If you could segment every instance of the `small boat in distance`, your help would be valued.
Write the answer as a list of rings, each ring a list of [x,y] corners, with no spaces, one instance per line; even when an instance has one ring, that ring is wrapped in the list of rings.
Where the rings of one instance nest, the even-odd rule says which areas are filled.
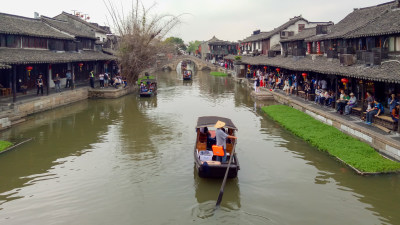
[[[227,139],[226,147],[227,157],[227,163],[222,163],[216,160],[216,157],[213,152],[212,141],[215,136],[215,130],[211,130],[218,121],[221,121],[225,123],[225,127],[229,135],[234,136],[237,129],[231,120],[227,118],[212,116],[205,116],[203,117],[199,117],[197,122],[196,129],[197,138],[194,147],[194,161],[197,172],[200,177],[209,178],[223,178],[228,167],[228,162],[231,156],[233,157],[232,161],[230,165],[228,174],[228,178],[233,178],[237,177],[238,171],[240,167],[236,152],[232,156],[232,152],[236,144],[236,139]]]
[[[192,78],[192,71],[190,70],[183,70],[183,80],[191,80]]]
[[[141,82],[139,89],[140,98],[141,97],[150,97],[157,94],[157,81],[154,79],[144,78],[146,79],[142,79]]]

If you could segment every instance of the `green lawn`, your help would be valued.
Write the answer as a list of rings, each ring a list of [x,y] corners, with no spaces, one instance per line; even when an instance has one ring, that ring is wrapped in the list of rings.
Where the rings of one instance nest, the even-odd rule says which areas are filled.
[[[148,78],[145,76],[140,78],[139,78],[137,82],[137,84],[139,84],[140,86],[141,80],[146,79]],[[149,79],[155,79],[155,77],[153,76],[149,76]]]
[[[217,76],[227,76],[227,74],[226,73],[218,72],[212,71],[214,72],[210,72],[210,75]]]
[[[1,152],[5,150],[9,147],[13,145],[11,142],[5,141],[1,141],[0,139],[0,152]]]
[[[370,146],[363,142],[346,134],[331,126],[325,124],[316,120],[310,116],[300,111],[284,105],[274,105],[261,108],[265,112],[274,120],[281,124],[285,128],[306,141],[320,150],[325,151],[361,171],[373,173],[378,172],[387,172],[400,171],[400,163],[392,161],[383,157]]]

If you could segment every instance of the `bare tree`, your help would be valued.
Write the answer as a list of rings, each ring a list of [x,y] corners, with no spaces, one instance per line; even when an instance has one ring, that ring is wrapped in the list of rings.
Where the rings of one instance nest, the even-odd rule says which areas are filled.
[[[130,10],[126,15],[122,6],[120,10],[109,0],[103,0],[107,8],[109,14],[111,18],[112,26],[116,33],[120,38],[119,48],[117,51],[118,62],[121,70],[121,74],[127,78],[129,84],[134,84],[137,80],[140,73],[152,66],[156,62],[157,54],[168,52],[173,46],[162,42],[162,39],[175,27],[181,22],[180,18],[182,15],[175,16],[168,14],[160,15],[153,13],[155,3],[147,9],[140,0],[132,0],[132,5]]]

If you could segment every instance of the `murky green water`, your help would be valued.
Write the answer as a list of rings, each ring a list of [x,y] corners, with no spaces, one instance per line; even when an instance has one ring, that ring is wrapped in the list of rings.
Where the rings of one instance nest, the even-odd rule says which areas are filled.
[[[203,73],[196,73],[193,82],[183,82],[176,73],[158,73],[158,96],[148,99],[139,99],[135,94],[114,100],[89,100],[33,116],[26,122],[2,133],[0,138],[17,141],[29,138],[35,139],[11,152],[0,155],[0,224],[220,224],[400,224],[400,175],[361,177],[323,153],[319,152],[263,115],[249,95],[249,91],[236,84],[229,78],[213,77]],[[221,180],[198,179],[193,166],[193,149],[197,116],[215,115],[230,117],[239,129],[237,150],[241,166],[238,178],[228,181],[221,209],[214,211],[214,205],[219,191]]]

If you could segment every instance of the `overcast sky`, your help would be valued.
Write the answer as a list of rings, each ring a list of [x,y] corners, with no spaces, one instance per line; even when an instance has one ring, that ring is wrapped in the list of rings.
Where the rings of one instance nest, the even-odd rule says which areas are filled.
[[[236,41],[243,39],[251,34],[253,30],[261,29],[261,31],[267,31],[279,26],[284,23],[290,18],[296,16],[301,15],[308,20],[314,22],[319,22],[332,21],[336,24],[355,8],[367,7],[387,2],[389,0],[273,0],[160,0],[141,0],[144,4],[149,6],[155,2],[157,3],[156,7],[153,11],[160,14],[167,13],[177,15],[185,13],[188,14],[182,17],[183,23],[173,31],[171,32],[171,36],[176,36],[182,38],[186,43],[193,40],[199,40],[201,41],[211,39],[214,35],[218,38],[223,40]],[[107,17],[109,17],[103,0],[13,0],[1,2],[0,12],[28,17],[33,17],[34,12],[50,17],[56,16],[63,11],[71,13],[74,9],[91,16],[90,22],[96,22],[102,25],[108,25]],[[126,11],[130,8],[132,0],[111,0],[113,3],[118,5]]]

